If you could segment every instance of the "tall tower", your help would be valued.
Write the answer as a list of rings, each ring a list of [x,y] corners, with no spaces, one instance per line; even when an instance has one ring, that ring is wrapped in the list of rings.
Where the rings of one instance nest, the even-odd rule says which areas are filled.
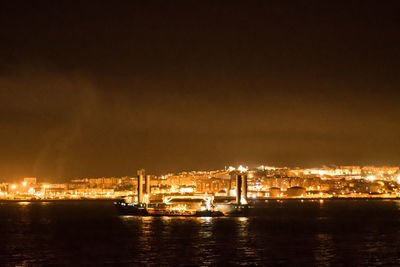
[[[236,204],[241,204],[241,198],[242,182],[242,175],[238,174],[236,176]]]
[[[145,175],[145,170],[143,169],[137,171],[138,177],[138,183],[137,187],[138,193],[138,202],[139,204],[143,203],[143,183]]]
[[[233,182],[236,178],[237,173],[233,171],[232,171],[229,173],[230,177],[228,185],[228,190],[227,195],[228,197],[231,196],[232,184]]]
[[[144,176],[146,177],[145,182],[145,193],[148,195],[150,195],[151,191],[150,184],[150,180],[151,176],[149,175]]]
[[[247,188],[248,190],[247,181],[248,177],[247,174],[243,174],[242,177],[242,185],[241,183],[242,191],[242,195],[241,204],[247,204]]]

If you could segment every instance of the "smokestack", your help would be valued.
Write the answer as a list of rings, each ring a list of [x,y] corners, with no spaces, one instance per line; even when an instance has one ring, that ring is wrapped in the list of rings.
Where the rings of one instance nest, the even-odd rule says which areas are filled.
[[[227,196],[230,196],[231,188],[232,181],[232,177],[230,177],[229,182]]]
[[[150,192],[151,194],[150,189],[150,175],[146,175],[145,184],[145,190],[146,194],[148,194],[149,199],[150,197]]]
[[[242,178],[242,192],[243,198],[245,203],[241,203],[243,204],[247,204],[247,178],[248,178],[247,175],[243,175]]]
[[[232,180],[234,179],[235,175],[232,173],[230,173],[230,177],[229,181],[228,188],[227,196],[231,196],[232,184]]]
[[[143,201],[143,183],[145,171],[146,170],[142,169],[137,172],[138,174],[138,183],[137,187],[138,193],[138,202],[140,205]]]
[[[240,175],[236,175],[236,204],[241,204],[241,197],[242,181],[242,176]]]
[[[143,202],[143,175],[138,175],[138,187],[137,185],[138,193],[138,202],[139,204]]]

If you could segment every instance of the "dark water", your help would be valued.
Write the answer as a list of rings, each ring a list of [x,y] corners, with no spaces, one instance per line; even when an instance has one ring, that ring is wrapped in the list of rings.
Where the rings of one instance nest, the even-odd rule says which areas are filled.
[[[400,265],[400,201],[362,200],[332,200],[321,203],[317,201],[312,202],[288,201],[280,203],[269,203],[262,216],[247,218],[162,218],[118,216],[111,202],[6,203],[0,203],[0,266],[15,265],[61,265],[65,266],[88,265],[98,266],[103,265],[220,265],[289,265],[293,266],[338,265],[362,266],[381,265]]]

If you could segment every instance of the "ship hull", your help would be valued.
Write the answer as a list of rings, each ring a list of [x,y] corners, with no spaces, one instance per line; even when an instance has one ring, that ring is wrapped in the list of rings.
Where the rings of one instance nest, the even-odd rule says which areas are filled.
[[[119,214],[120,215],[131,215],[144,216],[148,215],[148,211],[144,208],[140,208],[136,206],[130,205],[125,205],[118,203],[114,205],[116,207]]]
[[[143,216],[161,217],[165,216],[172,217],[220,217],[225,215],[219,211],[197,211],[189,213],[185,213],[173,212],[167,210],[157,209],[159,210],[148,209],[144,207],[136,205],[132,205],[121,203],[115,203],[115,207],[116,207],[119,214],[120,215]]]

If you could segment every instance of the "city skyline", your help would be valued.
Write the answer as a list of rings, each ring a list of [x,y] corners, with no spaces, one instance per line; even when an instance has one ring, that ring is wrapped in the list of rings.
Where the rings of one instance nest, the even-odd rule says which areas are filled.
[[[212,169],[203,169],[191,170],[187,169],[175,170],[171,170],[163,172],[157,172],[151,171],[151,175],[158,177],[175,174],[188,173],[206,172],[225,171],[232,169],[243,169],[250,170],[254,171],[263,168],[295,170],[331,170],[343,168],[349,168],[353,167],[361,169],[367,168],[386,169],[400,169],[400,166],[388,165],[340,165],[334,164],[314,166],[311,165],[307,166],[294,166],[272,165],[255,165],[241,164],[234,167],[231,165],[226,165],[222,168],[223,167]],[[0,177],[0,182],[11,182],[9,183],[17,182],[26,178],[33,178],[48,182],[49,183],[61,183],[66,182],[72,179],[93,178],[105,178],[128,177],[136,177],[136,170],[134,173],[130,173],[121,175],[111,175],[83,176],[85,175],[77,176],[65,177],[61,179],[58,177],[53,177],[39,176],[29,175],[17,177]]]
[[[222,168],[197,170],[192,170],[184,169],[176,171],[172,171],[161,173],[156,173],[150,170],[150,175],[156,178],[173,176],[174,175],[184,175],[211,174],[221,172],[249,172],[281,170],[290,173],[289,177],[298,177],[306,175],[317,175],[321,177],[339,176],[347,176],[355,175],[359,178],[365,178],[372,173],[371,172],[382,175],[383,174],[391,176],[393,180],[400,181],[400,166],[379,165],[337,165],[333,164],[329,165],[313,166],[297,166],[293,167],[289,166],[265,165],[250,166],[245,164],[233,165],[226,165]],[[136,177],[138,171],[145,171],[145,169],[136,170],[136,173],[125,175],[101,176],[81,176],[69,177],[62,180],[53,180],[54,177],[37,177],[31,176],[19,177],[15,179],[0,178],[0,182],[17,183],[25,179],[32,179],[39,180],[43,183],[52,183],[50,182],[60,183],[67,182],[76,179],[103,179],[126,178]],[[356,172],[352,174],[353,170]],[[209,178],[213,176],[208,175]],[[288,176],[286,174],[282,176]]]
[[[236,167],[230,166],[220,170],[204,171],[186,171],[161,175],[155,175],[143,169],[138,170],[136,176],[114,177],[91,177],[71,179],[65,182],[53,183],[34,177],[26,177],[22,180],[0,183],[0,200],[22,201],[55,200],[116,199],[125,198],[136,199],[137,203],[148,203],[167,198],[182,197],[183,199],[193,197],[201,199],[206,196],[211,202],[214,198],[230,202],[234,196],[237,203],[246,204],[250,201],[259,201],[265,199],[356,199],[398,199],[400,195],[400,167],[350,166],[336,166],[317,168],[296,168],[265,166],[250,168],[241,165]]]
[[[148,0],[144,1],[2,0],[0,7],[0,266],[383,266],[399,266],[400,260],[400,24],[400,0],[270,1],[266,0],[238,1]]]

